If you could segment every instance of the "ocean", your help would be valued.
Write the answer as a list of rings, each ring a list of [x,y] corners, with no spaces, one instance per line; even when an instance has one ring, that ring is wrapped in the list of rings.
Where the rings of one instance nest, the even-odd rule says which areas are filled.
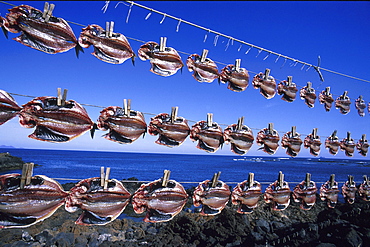
[[[111,167],[110,177],[120,180],[134,177],[141,181],[151,181],[161,178],[165,169],[171,170],[170,178],[182,183],[187,188],[207,179],[211,179],[214,173],[221,172],[220,179],[233,187],[239,182],[246,180],[250,172],[255,173],[255,180],[259,181],[264,188],[277,179],[279,171],[283,172],[292,190],[297,183],[305,179],[306,173],[311,173],[311,180],[316,182],[318,188],[329,179],[331,174],[335,174],[336,181],[338,181],[340,186],[346,181],[349,175],[353,175],[356,182],[361,183],[364,175],[370,176],[370,160],[348,159],[306,158],[296,158],[256,156],[240,156],[169,154],[147,153],[109,152],[52,150],[0,148],[0,152],[8,152],[14,156],[21,157],[24,162],[32,162],[41,166],[34,168],[34,175],[45,175],[52,178],[56,178],[61,183],[72,182],[68,179],[73,179],[77,182],[82,179],[100,176],[100,166]],[[2,172],[0,175],[8,173],[22,172],[18,171]]]

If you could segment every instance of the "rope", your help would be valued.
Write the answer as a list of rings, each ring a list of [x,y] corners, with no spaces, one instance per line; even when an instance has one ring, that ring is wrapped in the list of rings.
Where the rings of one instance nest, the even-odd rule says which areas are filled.
[[[251,47],[251,48],[255,48],[268,53],[271,54],[293,61],[297,64],[298,63],[312,67],[332,73],[342,76],[361,81],[370,83],[370,81],[342,73],[338,72],[328,69],[316,66],[300,60],[286,56],[281,54],[252,44],[244,41],[216,31],[210,29],[196,24],[173,16],[166,13],[161,12],[145,6],[132,1],[125,1],[131,4],[131,6],[134,5],[139,7],[164,16],[176,20],[203,30],[208,32],[206,34],[211,33],[215,34],[217,38],[221,36]]]

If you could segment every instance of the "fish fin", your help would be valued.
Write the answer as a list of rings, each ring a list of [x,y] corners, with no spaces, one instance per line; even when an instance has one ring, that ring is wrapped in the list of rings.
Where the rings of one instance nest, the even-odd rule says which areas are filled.
[[[159,135],[159,137],[156,142],[157,144],[164,145],[170,147],[179,146],[180,144],[180,143],[169,138],[163,135]]]
[[[8,32],[4,26],[1,26],[3,32],[5,37],[6,37],[7,40],[8,38]]]
[[[18,216],[12,215],[5,213],[0,212],[0,226],[5,227],[25,227],[35,223],[37,220],[37,218],[36,217],[28,216]]]
[[[83,212],[76,222],[76,224],[81,225],[104,225],[112,221],[112,217],[109,216],[105,217],[98,216],[98,215],[92,212],[85,210]]]
[[[202,214],[207,215],[215,215],[220,213],[222,211],[220,210],[211,209],[209,206],[206,205],[203,205],[202,210]]]
[[[247,152],[240,149],[233,143],[231,145],[231,150],[236,154],[241,155],[243,155]]]
[[[31,138],[43,141],[62,142],[66,142],[70,140],[71,139],[67,136],[59,134],[43,126],[37,126],[34,132],[30,135],[28,136]]]
[[[56,52],[56,50],[41,44],[36,40],[30,36],[25,33],[23,33],[23,34],[13,39],[16,41],[24,45],[37,50],[50,54],[55,54]]]
[[[135,66],[135,56],[132,56],[131,59],[133,66]]]
[[[173,215],[171,214],[165,214],[158,212],[159,211],[153,209],[149,209],[149,210],[144,220],[146,222],[163,222],[171,220],[173,217]]]
[[[121,135],[117,132],[113,130],[111,130],[108,134],[104,135],[104,139],[105,138],[109,140],[121,143],[125,143],[125,144],[134,142],[131,139],[127,138],[122,135]]]
[[[92,129],[90,131],[91,139],[95,138],[94,137],[95,132],[98,128],[96,123],[94,123]]]
[[[238,210],[238,212],[245,214],[250,213],[254,212],[253,211],[253,208],[250,207],[244,204],[241,204]]]
[[[118,60],[113,57],[109,56],[102,51],[98,48],[94,46],[94,52],[91,54],[93,55],[99,59],[105,62],[113,64],[118,64],[120,63],[119,60]]]
[[[217,151],[215,149],[208,146],[201,140],[199,140],[198,144],[198,148],[199,148],[208,152],[213,152]]]
[[[81,45],[77,43],[75,47],[75,53],[77,58],[79,58],[79,54],[80,52],[84,53],[84,51]]]

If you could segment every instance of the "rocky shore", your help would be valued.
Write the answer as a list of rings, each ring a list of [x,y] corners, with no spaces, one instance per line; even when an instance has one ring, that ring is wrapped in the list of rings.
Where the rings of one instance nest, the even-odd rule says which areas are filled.
[[[190,198],[184,210],[171,221],[163,223],[147,223],[141,221],[144,215],[138,215],[134,213],[130,203],[127,207],[121,217],[104,226],[81,226],[74,223],[82,211],[67,213],[62,206],[51,217],[28,228],[14,229],[0,229],[0,246],[86,246],[203,246],[317,246],[321,247],[348,246],[370,246],[370,203],[357,198],[355,204],[339,203],[335,209],[329,209],[326,204],[318,198],[313,208],[309,211],[305,211],[299,208],[299,204],[291,200],[290,205],[285,211],[272,211],[270,205],[265,203],[261,195],[258,206],[251,214],[243,215],[236,213],[235,208],[231,203],[217,216],[202,216],[195,212]],[[137,183],[124,184],[132,191],[139,185]],[[74,184],[64,184],[67,191]],[[193,189],[188,189],[187,193],[191,194]]]
[[[21,158],[13,156],[8,153],[0,153],[0,172],[12,170],[17,170],[22,169],[22,167],[25,162]]]

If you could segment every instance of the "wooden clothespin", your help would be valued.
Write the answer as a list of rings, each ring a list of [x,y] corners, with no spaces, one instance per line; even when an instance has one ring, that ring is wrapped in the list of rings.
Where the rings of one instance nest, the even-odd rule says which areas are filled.
[[[264,80],[268,80],[268,79],[270,75],[270,69],[266,68],[264,75]]]
[[[68,90],[66,89],[64,89],[63,93],[63,97],[61,94],[61,88],[57,88],[57,105],[59,106],[63,106],[65,105],[66,97],[67,99],[67,94]]]
[[[327,96],[331,95],[330,92],[330,87],[326,87],[325,90],[325,95]]]
[[[166,47],[166,45],[167,37],[161,37],[160,40],[160,45],[159,50],[160,52],[164,52]]]
[[[309,187],[310,186],[311,178],[311,174],[310,173],[306,173],[305,184],[306,182],[306,187]]]
[[[167,186],[169,180],[170,174],[171,173],[170,170],[164,170],[164,174],[162,180],[162,186],[165,187]]]
[[[366,142],[367,141],[366,138],[366,134],[362,134],[361,142],[362,140],[362,142]]]
[[[42,17],[45,21],[47,23],[52,15],[52,13],[54,9],[55,5],[54,4],[50,4],[50,6],[48,2],[45,2],[44,7],[43,15]]]
[[[213,125],[213,114],[211,113],[207,113],[207,125],[208,127],[212,127]]]
[[[131,107],[131,99],[124,99],[124,114],[126,117],[130,117]]]
[[[206,59],[208,54],[208,50],[207,49],[203,49],[202,55],[201,56],[201,60],[199,60],[203,63],[204,63]]]
[[[348,95],[347,97],[348,91],[344,91],[343,95],[339,96],[343,99],[348,99]]]
[[[311,89],[312,87],[312,82],[307,82],[307,89]]]
[[[235,62],[235,71],[239,71],[240,69],[241,63],[241,59],[236,59]]]
[[[212,179],[212,183],[211,186],[212,188],[216,187],[217,184],[221,173],[220,171],[217,173],[215,173]]]
[[[292,84],[292,76],[288,76],[287,79],[287,84],[286,82],[287,86],[291,86]]]
[[[291,131],[291,135],[292,137],[296,136],[296,126],[292,126]]]
[[[347,141],[350,141],[351,139],[351,134],[349,130],[347,133]]]
[[[273,134],[273,123],[269,123],[268,126],[268,130],[270,134]]]
[[[104,172],[105,167],[101,167],[101,171],[100,176],[101,182],[100,184],[102,188],[103,186],[103,190],[107,190],[108,186],[110,171],[110,167],[107,167],[106,171]]]
[[[22,172],[20,184],[20,188],[23,189],[25,189],[23,188],[31,183],[31,179],[33,174],[33,171],[34,163],[25,163],[22,168]]]
[[[237,124],[237,130],[240,130],[238,131],[242,130],[244,120],[244,116],[243,116],[239,118]]]
[[[364,185],[365,183],[368,187],[369,185],[369,180],[367,176],[368,175],[363,175]]]
[[[279,170],[278,181],[278,185],[281,189],[283,187],[284,181],[284,175],[281,170],[280,172]]]
[[[318,128],[314,128],[312,132],[313,137],[315,138],[319,137],[317,135]]]
[[[332,188],[335,184],[335,174],[331,174],[329,181],[330,188]]]
[[[248,186],[249,188],[253,187],[254,181],[254,173],[249,173],[248,180]]]
[[[348,183],[350,187],[354,187],[355,186],[354,177],[352,175],[348,175]]]
[[[105,35],[107,38],[111,38],[113,33],[114,26],[114,22],[112,21],[110,22],[106,22],[106,31]]]
[[[171,116],[170,114],[171,123],[173,124],[176,120],[177,119],[178,107],[176,106],[177,107],[172,107],[171,110]]]
[[[332,134],[331,133],[331,138],[333,139],[337,139],[339,138],[335,135],[337,134],[337,130],[334,130]]]

